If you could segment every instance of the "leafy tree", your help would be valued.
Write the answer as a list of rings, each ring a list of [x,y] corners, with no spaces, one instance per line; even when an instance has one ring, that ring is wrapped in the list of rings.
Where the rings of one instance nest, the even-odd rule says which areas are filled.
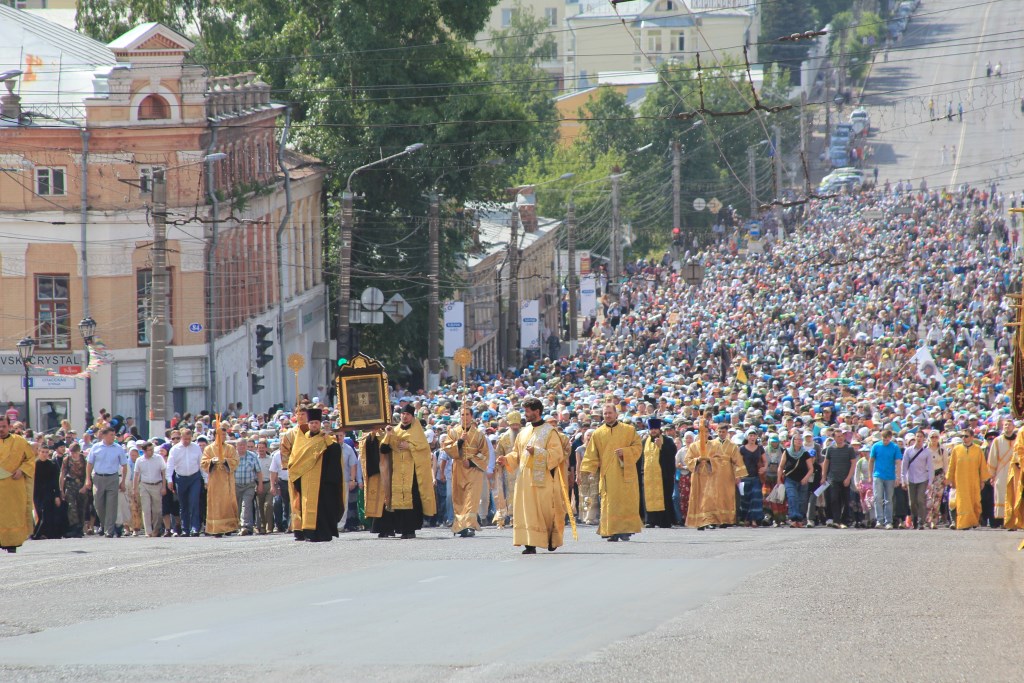
[[[580,119],[587,119],[583,136],[577,144],[582,144],[591,156],[598,156],[610,149],[625,154],[643,145],[640,140],[642,132],[636,124],[632,108],[627,104],[625,96],[610,86],[602,86],[597,89],[596,96],[577,112]]]

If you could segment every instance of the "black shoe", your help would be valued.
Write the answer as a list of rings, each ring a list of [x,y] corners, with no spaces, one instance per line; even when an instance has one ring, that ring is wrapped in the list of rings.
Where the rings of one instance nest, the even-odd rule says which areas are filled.
[[[528,544],[522,552],[522,554],[526,555],[527,554],[536,554],[536,547],[534,546],[529,546]]]
[[[460,537],[465,538],[470,536],[469,529],[464,529],[456,534]]]
[[[17,552],[17,547],[15,547],[3,546],[2,549],[7,552],[12,554]]]
[[[389,534],[382,532],[377,534],[377,537],[382,539],[387,537],[390,535]]]
[[[655,525],[653,524],[646,524],[645,527],[646,528],[650,529],[651,528],[655,528]]]
[[[618,535],[614,535],[607,537],[606,541],[611,542],[616,542],[620,541]]]
[[[407,532],[409,533],[404,533],[401,535],[401,539],[412,539],[416,538],[416,536],[415,532]]]
[[[305,539],[305,533],[302,531],[294,531],[294,539],[297,541],[304,541]]]
[[[549,545],[547,549],[549,552],[553,552],[557,549],[554,546],[550,545]]]

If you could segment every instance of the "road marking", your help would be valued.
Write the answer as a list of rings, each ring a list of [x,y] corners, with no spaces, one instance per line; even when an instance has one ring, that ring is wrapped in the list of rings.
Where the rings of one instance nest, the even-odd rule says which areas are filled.
[[[984,44],[984,38],[992,5],[989,5],[986,9],[975,53],[969,81],[968,92],[968,111],[973,101],[973,84],[976,78],[979,61],[980,51]],[[961,130],[959,144],[956,151],[957,156],[954,160],[954,168],[951,175],[949,184],[950,188],[955,188],[961,159],[964,157],[964,144],[967,127],[963,122],[960,122]]]
[[[420,580],[419,582],[422,583],[429,583],[437,581],[446,578],[446,576],[442,575],[441,576],[437,576],[425,579]]]
[[[172,634],[151,639],[154,642],[164,642],[207,632],[207,630],[204,629],[200,630],[193,630]]]
[[[337,599],[315,603],[312,603],[313,606],[324,606],[346,602],[351,601],[351,598],[341,598]]]

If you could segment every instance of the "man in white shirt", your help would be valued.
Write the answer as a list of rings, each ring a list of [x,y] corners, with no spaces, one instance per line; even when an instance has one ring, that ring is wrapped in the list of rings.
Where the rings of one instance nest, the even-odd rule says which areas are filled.
[[[288,470],[282,468],[282,463],[280,449],[275,449],[271,458],[270,471],[271,488],[273,496],[274,519],[277,532],[287,532],[290,527],[291,505],[288,484]]]
[[[273,514],[273,496],[270,485],[271,479],[270,467],[273,459],[268,447],[267,439],[262,438],[255,442],[255,451],[261,468],[263,487],[257,489],[256,502],[256,512],[258,513],[257,532],[261,534],[271,533],[274,527]]]
[[[203,479],[200,470],[200,463],[202,456],[202,448],[197,444],[192,442],[192,430],[184,428],[181,432],[181,441],[171,448],[166,468],[166,479],[169,489],[178,495],[181,508],[181,536],[199,536],[201,524],[200,499],[203,483]]]
[[[343,463],[347,492],[346,498],[347,504],[347,509],[343,527],[345,531],[357,531],[362,529],[359,518],[359,500],[363,487],[363,476],[357,452],[343,439],[343,433],[339,433],[339,441],[342,447]]]
[[[154,447],[152,443],[146,442],[138,442],[143,456],[134,462],[134,494],[140,499],[144,529],[147,536],[154,537],[161,535],[157,525],[161,523],[162,498],[166,491],[165,479],[167,466],[162,456],[154,454]]]

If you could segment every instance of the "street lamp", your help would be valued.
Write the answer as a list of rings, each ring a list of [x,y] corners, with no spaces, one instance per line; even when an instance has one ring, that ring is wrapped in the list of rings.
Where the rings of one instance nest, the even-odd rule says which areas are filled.
[[[30,418],[31,414],[30,403],[29,380],[29,372],[30,362],[34,354],[36,341],[30,337],[26,337],[17,343],[17,350],[23,365],[24,375],[24,395],[26,415],[25,420],[28,429],[31,429],[31,423]]]
[[[338,295],[336,341],[338,358],[348,358],[350,354],[349,331],[351,272],[351,248],[354,213],[354,199],[351,189],[351,184],[354,176],[363,171],[395,159],[418,152],[425,146],[422,142],[409,145],[399,152],[355,168],[348,176],[342,199],[341,226],[340,235]]]
[[[78,327],[84,342],[85,350],[85,372],[86,408],[85,419],[86,417],[86,429],[90,428],[93,424],[93,411],[91,387],[91,375],[88,369],[90,362],[90,346],[93,344],[96,327],[96,322],[88,315],[79,322]]]

